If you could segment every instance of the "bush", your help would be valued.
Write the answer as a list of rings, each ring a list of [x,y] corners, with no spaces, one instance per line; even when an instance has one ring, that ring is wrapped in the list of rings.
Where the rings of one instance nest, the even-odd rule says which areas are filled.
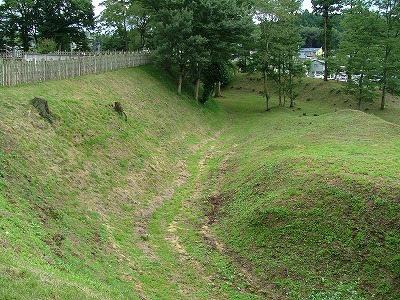
[[[202,98],[200,102],[204,103],[208,100],[212,93],[217,82],[221,82],[221,86],[226,86],[231,79],[231,74],[230,69],[228,63],[220,61],[211,61],[209,65],[205,69],[203,72],[203,79],[204,87],[203,94]]]
[[[36,52],[44,54],[54,52],[57,50],[57,43],[52,39],[45,38],[45,39],[40,40],[36,48]]]

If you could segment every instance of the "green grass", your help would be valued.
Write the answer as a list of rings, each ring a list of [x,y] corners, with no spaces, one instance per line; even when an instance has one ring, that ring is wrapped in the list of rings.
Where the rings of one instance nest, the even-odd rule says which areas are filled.
[[[138,270],[142,264],[141,249],[137,245],[139,238],[133,228],[139,220],[141,211],[152,205],[152,200],[175,180],[177,172],[177,164],[191,152],[191,148],[219,125],[209,116],[218,114],[216,105],[199,106],[188,98],[177,97],[172,90],[172,84],[169,77],[153,67],[143,67],[123,70],[100,75],[2,89],[0,126],[1,172],[0,185],[1,265],[1,298],[32,298],[42,299],[56,297],[78,299],[90,298],[130,299],[148,291],[140,292],[142,279]],[[52,125],[40,118],[29,101],[36,96],[47,99],[55,121]],[[127,122],[117,115],[110,106],[120,100],[128,116]],[[42,277],[49,277],[49,288],[43,281]]]
[[[323,82],[309,83],[310,90],[319,89],[320,95],[329,96],[306,101],[298,100],[295,108],[282,108],[273,103],[271,112],[262,113],[264,102],[247,88],[247,93],[238,94],[234,87],[239,84],[243,90],[248,82],[246,78],[234,84],[233,88],[225,92],[226,98],[219,101],[220,105],[231,113],[232,127],[224,133],[219,151],[225,154],[231,145],[237,145],[229,160],[211,170],[214,175],[226,170],[226,174],[216,179],[216,190],[221,194],[222,204],[218,211],[219,221],[215,227],[219,234],[232,251],[247,261],[254,273],[276,289],[276,293],[290,299],[307,298],[312,290],[334,290],[342,282],[355,287],[367,298],[398,299],[400,291],[398,283],[397,258],[400,248],[399,240],[400,212],[398,200],[400,196],[399,126],[366,113],[347,109],[343,104],[331,109],[331,104],[335,100],[322,90],[339,84],[332,83],[322,86]],[[329,299],[329,292],[319,292],[320,299]],[[398,112],[398,106],[392,112],[385,115],[391,118]],[[351,299],[348,294],[332,299]],[[302,111],[308,111],[307,116],[302,115]]]
[[[1,89],[0,108],[0,299],[358,299],[399,299],[400,210],[399,99],[390,98],[388,110],[380,111],[378,102],[368,105],[368,111],[351,110],[355,104],[350,96],[343,94],[341,83],[305,80],[293,109],[277,106],[276,88],[271,82],[271,111],[266,113],[260,92],[262,82],[257,74],[239,75],[224,93],[225,98],[211,101],[204,106],[196,104],[189,95],[176,96],[176,83],[167,73],[151,65],[97,75]],[[47,99],[55,122],[51,125],[42,119],[30,103],[35,96]],[[128,117],[126,121],[112,110],[112,103],[121,102]]]

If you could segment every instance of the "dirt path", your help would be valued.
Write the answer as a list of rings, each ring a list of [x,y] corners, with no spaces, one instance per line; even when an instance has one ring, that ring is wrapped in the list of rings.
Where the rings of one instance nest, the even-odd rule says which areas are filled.
[[[181,235],[189,224],[187,218],[187,211],[191,210],[193,205],[197,206],[203,196],[204,185],[202,181],[208,172],[208,165],[211,160],[223,156],[217,177],[217,181],[224,176],[229,166],[229,161],[236,153],[236,145],[231,145],[228,151],[218,150],[218,139],[222,132],[218,132],[212,137],[204,140],[192,149],[193,155],[200,153],[195,175],[190,173],[186,162],[182,160],[177,164],[178,175],[172,183],[160,193],[151,200],[149,206],[137,210],[135,219],[134,228],[138,245],[146,259],[163,261],[155,252],[156,247],[150,234],[148,226],[155,212],[174,197],[181,197],[176,192],[187,184],[189,190],[193,190],[190,196],[181,196],[186,198],[181,200],[181,208],[172,221],[161,226],[165,226],[164,238],[169,246],[172,255],[176,257],[183,269],[174,271],[171,275],[178,288],[182,299],[201,299],[195,296],[197,291],[185,278],[188,269],[193,270],[197,277],[207,289],[213,299],[226,299],[230,297],[215,282],[221,279],[218,274],[210,272],[214,267],[205,265],[193,257],[185,247],[184,239]],[[217,217],[218,203],[215,208],[211,202],[215,215],[208,215],[197,230],[201,235],[202,243],[209,246],[227,259],[233,262],[237,280],[245,285],[243,292],[247,294],[258,295],[262,296],[267,294],[266,290],[271,288],[260,282],[246,263],[234,255],[215,235],[211,229],[211,225]],[[213,192],[217,197],[220,193],[220,187],[218,182]]]
[[[209,161],[217,156],[225,155],[219,166],[219,172],[217,176],[217,183],[212,196],[209,199],[219,199],[221,196],[220,184],[218,184],[219,179],[223,177],[229,167],[229,161],[236,153],[237,144],[234,144],[229,147],[230,150],[226,152],[217,150],[217,142],[220,132],[213,138],[206,140],[200,148],[202,154],[198,164],[198,172],[194,181],[194,191],[191,197],[192,201],[184,200],[180,212],[172,222],[168,226],[168,235],[165,237],[170,243],[177,255],[182,260],[186,260],[190,256],[184,246],[179,235],[179,220],[185,219],[185,210],[189,210],[193,202],[199,202],[202,196],[204,186],[202,182],[202,178],[207,171]],[[262,297],[267,297],[272,296],[271,291],[275,291],[272,284],[260,281],[254,273],[249,264],[234,253],[232,253],[212,231],[211,226],[216,220],[221,203],[214,203],[210,200],[211,212],[209,216],[206,212],[207,222],[197,229],[201,234],[203,242],[224,256],[230,259],[235,266],[237,276],[241,282],[245,284],[244,292]],[[204,266],[198,261],[191,259],[190,263],[196,270],[199,276],[211,286],[213,286],[217,274],[210,275],[206,275],[207,266]],[[227,295],[222,296],[220,293],[219,298],[224,300]],[[186,287],[181,287],[182,291]]]
[[[162,191],[162,192],[153,198],[149,206],[140,208],[136,211],[135,222],[135,233],[138,238],[138,245],[143,252],[148,258],[153,259],[157,258],[149,242],[149,238],[148,225],[151,218],[153,214],[158,208],[162,206],[164,202],[170,200],[173,196],[176,189],[182,186],[187,183],[188,178],[190,174],[187,169],[186,165],[184,161],[179,161],[177,165],[177,169],[179,170],[179,174],[174,182],[172,182],[170,186]]]
[[[201,263],[190,256],[184,246],[179,235],[179,229],[178,225],[180,221],[185,219],[185,210],[190,208],[191,200],[196,201],[200,198],[201,194],[200,181],[201,177],[205,170],[206,166],[206,161],[212,157],[215,150],[215,146],[214,144],[220,132],[217,132],[215,137],[204,140],[195,150],[200,151],[201,157],[198,163],[198,170],[194,181],[191,183],[194,187],[194,192],[190,198],[191,199],[182,199],[182,206],[179,213],[177,214],[172,222],[168,224],[167,234],[165,238],[170,244],[172,249],[180,261],[185,262],[190,265],[191,268],[194,268],[199,279],[204,281],[212,289],[214,285],[215,278],[215,274],[211,275],[208,275],[205,267]],[[183,284],[184,281],[180,280],[180,293],[183,299],[197,299],[191,292],[192,287]],[[213,292],[214,296],[213,299],[216,299],[217,295],[222,293],[220,292]],[[227,295],[224,295],[223,298],[226,299]]]

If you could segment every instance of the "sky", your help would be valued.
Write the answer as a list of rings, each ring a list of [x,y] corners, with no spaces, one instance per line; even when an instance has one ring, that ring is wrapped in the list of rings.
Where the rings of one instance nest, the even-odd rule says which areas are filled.
[[[102,9],[103,8],[99,7],[99,3],[103,1],[101,0],[92,0],[92,3],[95,9],[95,15],[99,15],[102,10]]]
[[[308,9],[311,13],[312,7],[311,0],[303,0],[303,9]]]

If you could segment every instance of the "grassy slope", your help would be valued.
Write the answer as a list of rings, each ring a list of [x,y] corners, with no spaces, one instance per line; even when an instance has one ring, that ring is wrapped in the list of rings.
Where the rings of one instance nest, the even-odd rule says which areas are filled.
[[[198,142],[211,135],[219,126],[212,120],[218,113],[217,107],[211,103],[206,107],[200,107],[187,98],[176,97],[175,87],[165,74],[151,67],[122,70],[100,75],[1,89],[0,114],[0,248],[0,294],[2,299],[39,299],[52,298],[87,299],[133,299],[150,295],[151,299],[177,298],[181,291],[171,272],[180,262],[169,255],[167,250],[158,253],[148,245],[151,234],[148,224],[152,214],[164,200],[169,200],[188,175],[187,157],[198,151]],[[29,103],[35,95],[47,99],[55,120],[53,126],[44,121]],[[129,117],[127,122],[110,108],[114,101],[120,101]],[[209,287],[204,294],[207,299]],[[201,290],[202,281],[197,284]]]
[[[304,88],[294,110],[274,106],[270,113],[264,113],[258,80],[244,78],[233,84],[236,88],[226,91],[227,98],[199,107],[186,97],[180,98],[175,95],[175,84],[154,67],[143,67],[61,81],[1,89],[0,115],[0,295],[6,299],[282,299],[309,296],[311,289],[334,289],[339,282],[359,283],[356,287],[379,299],[394,299],[398,294],[399,254],[399,126],[360,112],[347,110],[350,101],[337,91],[340,87],[332,82],[327,86],[311,80]],[[40,118],[28,101],[37,95],[47,99],[57,121],[50,126]],[[127,111],[128,123],[114,113],[109,105],[119,100]],[[398,121],[398,105],[380,115],[388,121]],[[379,113],[372,105],[368,112]]]
[[[275,98],[270,113],[262,113],[263,103],[257,93],[260,88],[254,75],[247,75],[237,80],[225,94],[226,98],[219,101],[221,106],[232,114],[232,126],[222,137],[218,152],[231,154],[220,158],[216,167],[210,170],[212,181],[217,182],[209,200],[213,218],[221,220],[214,226],[237,259],[262,280],[264,288],[275,291],[268,296],[272,298],[304,298],[313,288],[319,290],[337,290],[337,294],[346,294],[333,299],[349,299],[351,293],[345,292],[349,286],[363,291],[366,298],[387,299],[396,299],[400,297],[399,273],[400,233],[400,172],[400,126],[365,113],[348,109],[353,100],[342,94],[340,84],[308,80],[301,92],[294,109],[277,107]],[[383,113],[377,110],[377,104],[370,105],[368,111],[399,123],[399,100],[390,99],[389,109]],[[315,293],[316,299],[322,299],[323,293]],[[345,286],[340,287],[340,282],[345,282]]]

